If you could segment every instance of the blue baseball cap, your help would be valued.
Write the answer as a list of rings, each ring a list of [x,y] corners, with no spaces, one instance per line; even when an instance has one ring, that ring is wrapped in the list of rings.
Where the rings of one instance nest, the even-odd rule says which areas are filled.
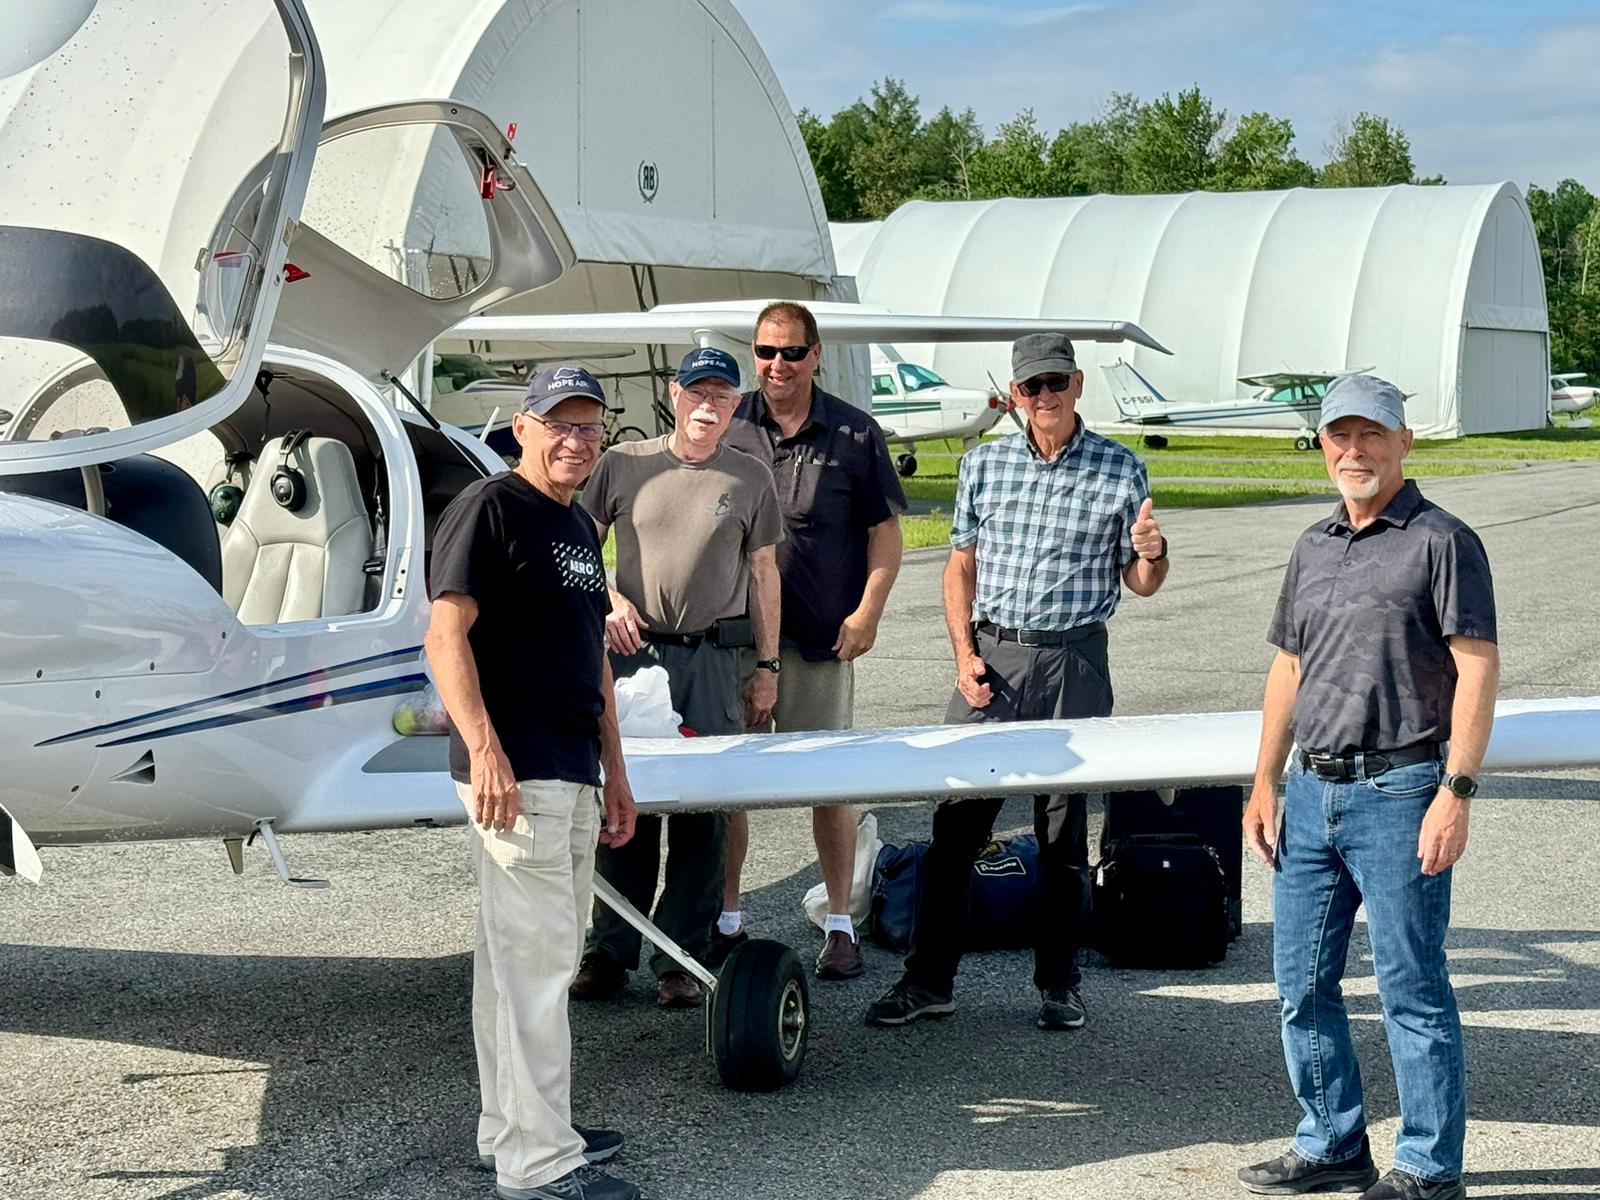
[[[579,366],[567,364],[548,368],[535,375],[528,385],[521,411],[537,416],[546,414],[564,399],[575,397],[591,399],[605,406],[605,394],[600,384],[587,370]]]
[[[1318,428],[1325,428],[1344,416],[1360,416],[1371,420],[1390,430],[1400,429],[1405,423],[1403,404],[1404,396],[1394,384],[1370,374],[1353,374],[1338,377],[1327,390],[1321,405]]]
[[[685,356],[678,369],[676,380],[681,386],[687,386],[704,379],[713,378],[719,379],[736,388],[740,386],[741,373],[737,362],[731,354],[713,347],[700,347]]]

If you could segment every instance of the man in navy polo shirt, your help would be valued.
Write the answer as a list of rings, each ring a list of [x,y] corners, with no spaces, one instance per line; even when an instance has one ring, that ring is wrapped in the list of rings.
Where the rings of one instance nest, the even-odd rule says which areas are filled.
[[[755,672],[783,673],[772,721],[778,732],[847,729],[853,725],[854,661],[873,647],[883,610],[899,568],[902,550],[899,516],[906,501],[881,430],[869,414],[817,387],[813,379],[821,359],[821,340],[813,313],[796,302],[767,304],[756,320],[752,349],[760,388],[744,396],[728,434],[728,443],[768,464],[776,480],[786,535],[776,554],[782,593],[781,654],[755,663]],[[865,971],[849,908],[857,814],[847,805],[813,809],[813,830],[829,908],[815,974],[824,981],[855,978]],[[723,954],[745,936],[739,911],[740,875],[748,844],[748,815],[734,812],[729,817],[725,894],[714,953]]]
[[[1244,818],[1245,842],[1274,870],[1274,969],[1280,996],[1282,1040],[1291,1082],[1304,1114],[1287,1153],[1238,1172],[1246,1191],[1276,1195],[1365,1188],[1364,1200],[1460,1200],[1466,1114],[1464,1055],[1460,1022],[1446,962],[1452,867],[1464,852],[1475,779],[1492,727],[1499,663],[1492,581],[1482,543],[1467,525],[1424,498],[1402,469],[1412,444],[1398,388],[1369,374],[1340,377],[1327,392],[1318,422],[1327,470],[1342,496],[1334,512],[1301,534],[1288,564],[1268,640],[1278,648],[1266,683],[1262,735],[1253,790]],[[1369,1149],[1361,1078],[1340,987],[1357,911],[1363,904],[1401,1111],[1393,1169],[1380,1180]],[[1287,758],[1290,772],[1281,812],[1275,794]]]

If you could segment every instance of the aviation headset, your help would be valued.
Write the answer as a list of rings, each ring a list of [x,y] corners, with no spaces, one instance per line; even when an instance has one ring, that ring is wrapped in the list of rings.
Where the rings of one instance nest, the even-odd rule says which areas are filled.
[[[208,501],[214,520],[222,526],[229,526],[235,520],[242,504],[245,489],[233,480],[241,466],[250,457],[240,451],[226,455],[224,480],[213,486],[208,493]]]
[[[304,474],[288,464],[294,450],[311,435],[309,430],[302,429],[289,432],[281,443],[280,461],[270,480],[270,491],[277,504],[290,512],[299,512],[304,506],[308,497],[308,487]]]

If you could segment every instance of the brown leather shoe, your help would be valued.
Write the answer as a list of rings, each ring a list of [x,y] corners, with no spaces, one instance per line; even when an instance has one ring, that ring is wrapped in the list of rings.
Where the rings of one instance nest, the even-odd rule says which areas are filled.
[[[848,934],[840,930],[827,932],[825,944],[817,959],[814,973],[818,979],[836,981],[857,978],[865,973],[864,960],[856,941]]]
[[[616,962],[601,954],[590,954],[583,957],[578,973],[569,989],[569,997],[582,1001],[603,1001],[615,998],[625,985],[627,972]]]
[[[703,991],[697,979],[683,971],[673,970],[662,973],[658,982],[658,1006],[665,1008],[690,1008],[700,1006],[703,1002]]]

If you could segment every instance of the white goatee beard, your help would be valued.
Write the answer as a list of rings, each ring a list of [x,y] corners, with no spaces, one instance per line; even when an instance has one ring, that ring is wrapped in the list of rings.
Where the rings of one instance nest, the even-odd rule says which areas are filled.
[[[1382,481],[1376,474],[1372,475],[1368,482],[1359,486],[1349,482],[1341,472],[1336,482],[1337,489],[1346,500],[1364,501],[1371,499],[1376,496],[1381,489]]]

